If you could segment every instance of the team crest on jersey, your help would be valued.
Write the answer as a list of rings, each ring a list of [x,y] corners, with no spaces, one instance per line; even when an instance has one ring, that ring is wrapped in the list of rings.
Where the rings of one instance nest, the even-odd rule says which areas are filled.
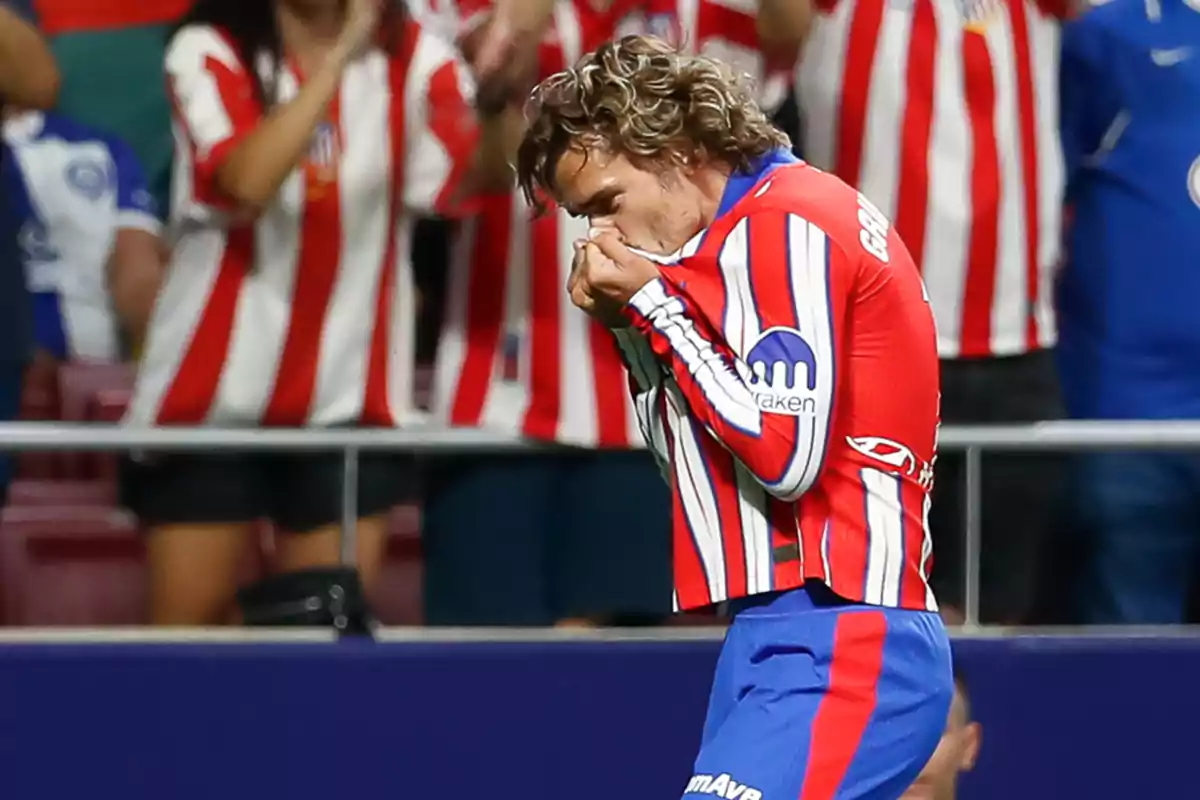
[[[985,33],[988,26],[1003,10],[1005,0],[958,0],[963,26],[967,31],[981,34]]]
[[[103,195],[108,185],[108,174],[103,165],[92,159],[86,158],[80,158],[70,161],[65,170],[65,176],[68,186],[75,192],[94,202],[99,200]]]
[[[798,330],[784,327],[773,327],[762,333],[746,355],[743,378],[752,391],[758,408],[764,412],[795,416],[816,414],[817,362],[815,352]]]
[[[520,359],[522,339],[519,333],[509,332],[504,335],[501,350],[501,380],[508,382],[517,382],[520,378]]]
[[[984,33],[988,25],[1003,8],[1004,0],[954,0],[964,28],[971,32]],[[888,7],[894,10],[905,12],[911,12],[918,0],[888,0]]]
[[[315,131],[305,166],[306,182],[310,194],[323,194],[331,183],[336,181],[341,148],[337,129],[331,122],[324,122]]]
[[[683,38],[677,15],[672,13],[657,13],[650,16],[647,20],[647,27],[650,34],[670,43],[674,46],[678,47],[683,45]]]

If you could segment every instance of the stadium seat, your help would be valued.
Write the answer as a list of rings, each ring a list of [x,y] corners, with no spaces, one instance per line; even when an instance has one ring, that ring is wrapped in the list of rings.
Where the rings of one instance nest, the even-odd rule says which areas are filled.
[[[64,626],[131,625],[145,622],[146,594],[143,545],[131,516],[118,509],[94,506],[13,506],[6,507],[0,515],[0,601],[4,622],[9,625],[36,626]]]
[[[36,360],[26,372],[22,389],[21,418],[28,421],[58,420],[60,407],[56,366],[53,362]]]
[[[8,504],[16,506],[70,506],[115,507],[117,499],[116,483],[110,481],[92,480],[87,481],[30,479],[21,477],[11,483],[9,489]]]
[[[23,421],[53,421],[59,419],[60,407],[58,388],[57,367],[53,362],[38,359],[27,370],[23,387],[20,417]],[[58,457],[56,453],[27,451],[16,454],[16,475],[22,477],[48,479],[56,476],[58,469]]]
[[[132,388],[112,388],[99,390],[89,402],[87,417],[90,422],[103,423],[115,425],[120,423],[124,416],[132,395]],[[119,462],[124,454],[113,452],[84,454],[90,463],[84,467],[95,479],[108,482],[115,485],[119,478]]]
[[[101,389],[91,400],[87,414],[89,421],[117,424],[121,422],[132,397],[132,389],[124,388]]]
[[[93,399],[105,392],[115,390],[126,393],[132,389],[135,378],[135,367],[129,363],[73,362],[64,364],[58,369],[58,385],[61,402],[61,417],[65,422],[77,423],[90,421],[88,414],[94,407]]]
[[[423,620],[423,563],[420,536],[420,510],[418,505],[405,505],[394,508],[390,516],[387,545],[378,585],[374,593],[373,602],[378,619],[386,625],[420,625]]]
[[[135,368],[132,364],[75,362],[62,365],[58,371],[59,394],[61,401],[61,414],[63,421],[69,423],[102,422],[114,423],[119,420],[132,388],[135,376]],[[61,477],[76,479],[103,479],[115,481],[120,453],[63,453],[59,456]]]

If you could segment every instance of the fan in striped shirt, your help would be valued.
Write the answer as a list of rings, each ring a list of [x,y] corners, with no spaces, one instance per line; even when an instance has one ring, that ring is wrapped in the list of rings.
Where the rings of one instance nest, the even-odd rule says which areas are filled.
[[[802,58],[794,74],[802,124],[799,136],[806,159],[855,186],[892,220],[921,272],[937,321],[944,419],[953,423],[1020,424],[1058,418],[1062,412],[1051,349],[1057,341],[1050,280],[1058,259],[1064,173],[1057,128],[1059,21],[1073,11],[1072,0],[760,0],[761,8],[802,41]],[[1018,623],[1028,615],[1043,540],[1057,495],[1058,475],[1054,462],[1040,455],[988,457],[983,470],[983,565],[981,611],[986,621]],[[947,615],[960,618],[964,602],[962,460],[953,452],[942,459],[931,521],[939,556],[933,579]]]

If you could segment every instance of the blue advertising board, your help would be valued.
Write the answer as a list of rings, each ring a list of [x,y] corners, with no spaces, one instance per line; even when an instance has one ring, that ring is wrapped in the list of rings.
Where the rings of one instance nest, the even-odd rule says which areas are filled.
[[[212,644],[0,644],[0,784],[5,796],[24,800],[93,797],[139,800],[437,798],[456,800],[652,800],[679,797],[690,771],[718,646],[716,641],[586,641]],[[1199,795],[1193,770],[1195,721],[1200,719],[1200,638],[1013,638],[959,640],[959,658],[970,674],[974,706],[985,727],[983,757],[963,789],[966,800],[1181,797]]]

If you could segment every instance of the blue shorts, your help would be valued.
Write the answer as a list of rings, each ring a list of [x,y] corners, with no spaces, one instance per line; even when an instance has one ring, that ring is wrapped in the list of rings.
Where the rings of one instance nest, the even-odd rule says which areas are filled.
[[[731,626],[718,661],[701,746],[684,798],[721,798],[741,800],[895,800],[911,785],[934,751],[945,728],[953,691],[950,645],[942,623],[937,614],[848,604],[802,589],[784,593],[739,613]]]

